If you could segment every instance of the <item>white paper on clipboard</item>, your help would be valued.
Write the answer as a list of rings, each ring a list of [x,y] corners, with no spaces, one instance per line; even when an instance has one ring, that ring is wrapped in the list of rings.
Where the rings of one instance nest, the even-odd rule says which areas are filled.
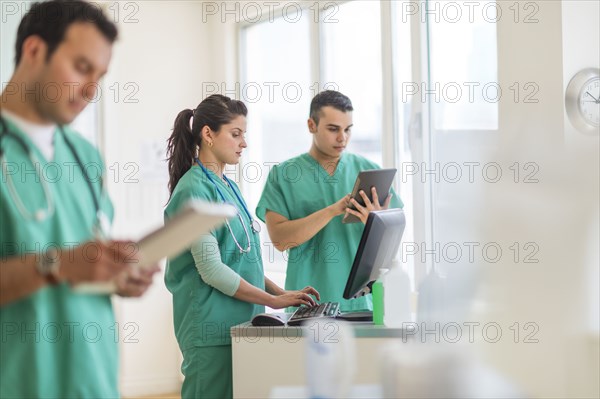
[[[200,200],[190,200],[173,218],[169,219],[165,225],[142,238],[138,243],[137,254],[139,261],[135,266],[142,268],[152,266],[164,258],[170,258],[179,254],[190,247],[202,234],[206,234],[212,229],[219,226],[237,214],[237,210],[232,205],[212,203]],[[72,287],[76,292],[90,294],[107,294],[115,292],[115,282],[82,284]]]

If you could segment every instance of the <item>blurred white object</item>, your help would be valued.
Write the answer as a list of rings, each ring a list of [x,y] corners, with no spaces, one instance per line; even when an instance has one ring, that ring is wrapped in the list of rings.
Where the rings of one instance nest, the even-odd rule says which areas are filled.
[[[412,321],[411,317],[410,306],[411,294],[410,281],[407,273],[404,271],[400,262],[396,260],[392,264],[390,270],[382,276],[384,297],[384,324],[388,327],[401,327],[403,323]]]
[[[419,298],[418,296],[417,319],[420,322],[440,322],[444,320],[443,318],[446,310],[444,298],[445,289],[446,285],[445,278],[441,276],[435,268],[432,268],[422,281],[418,288]]]
[[[308,390],[305,386],[279,386],[273,388],[270,394],[270,399],[308,399],[310,398]],[[355,385],[351,386],[345,399],[378,399],[382,398],[381,386],[377,385],[361,384],[363,385]]]
[[[487,195],[488,216],[482,219],[482,239],[486,242],[494,241],[520,249],[503,257],[498,263],[486,265],[480,297],[485,303],[485,310],[475,317],[478,321],[498,323],[505,335],[496,343],[479,342],[479,348],[489,365],[513,380],[531,397],[600,397],[599,376],[598,323],[599,284],[598,280],[599,168],[598,141],[591,145],[568,148],[540,148],[529,144],[521,147],[540,171],[537,182],[527,185],[505,182],[488,186]],[[503,154],[504,159],[523,156],[513,149]]]
[[[303,326],[306,348],[306,355],[305,362],[308,393],[310,398],[317,398],[328,399],[348,397],[356,371],[356,344],[353,330],[350,324],[341,320],[319,320],[307,323]]]
[[[382,380],[383,398],[390,398],[504,398],[513,398],[522,397],[511,383],[496,373],[486,368],[472,357],[468,348],[462,345],[431,345],[418,342],[408,342],[391,345],[381,354],[382,359],[380,363]]]

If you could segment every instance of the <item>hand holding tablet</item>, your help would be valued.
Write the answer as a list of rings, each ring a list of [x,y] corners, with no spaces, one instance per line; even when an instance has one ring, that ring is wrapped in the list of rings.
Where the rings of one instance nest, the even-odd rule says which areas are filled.
[[[360,206],[365,207],[365,201],[360,193],[362,190],[371,202],[373,202],[372,188],[374,187],[376,190],[379,206],[383,206],[388,196],[397,169],[376,169],[372,170],[361,171],[358,176],[351,194],[351,199],[356,200]],[[347,213],[343,218],[342,223],[357,223],[362,221],[359,217],[349,213]],[[349,201],[348,208],[356,210],[356,207]]]

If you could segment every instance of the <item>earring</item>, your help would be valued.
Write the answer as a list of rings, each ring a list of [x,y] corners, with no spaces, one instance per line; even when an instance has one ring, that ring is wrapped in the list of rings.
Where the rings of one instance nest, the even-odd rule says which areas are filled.
[[[208,142],[209,147],[212,148],[213,146],[213,142],[211,141],[212,142]]]

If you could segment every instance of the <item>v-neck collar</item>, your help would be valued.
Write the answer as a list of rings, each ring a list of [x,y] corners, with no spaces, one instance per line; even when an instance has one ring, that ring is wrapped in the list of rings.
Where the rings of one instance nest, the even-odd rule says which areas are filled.
[[[201,173],[204,174],[203,169],[209,174],[210,178],[211,179],[216,183],[220,185],[220,187],[227,188],[225,189],[231,190],[232,188],[230,185],[225,182],[225,180],[218,176],[212,169],[208,168],[204,165],[200,166],[195,160],[194,162],[194,167],[195,167],[199,168]]]
[[[203,176],[207,176],[202,169],[204,169],[212,180],[212,183],[218,191],[221,191],[221,195],[217,194],[220,200],[234,205],[237,209],[238,213],[247,219],[249,223],[252,223],[252,216],[247,213],[251,212],[247,209],[247,205],[238,190],[233,187],[233,181],[228,178],[228,183],[222,179],[213,171],[202,164],[203,168],[199,166],[196,161],[193,166],[199,169]],[[229,198],[225,197],[226,193]],[[222,194],[225,198],[221,198]],[[207,179],[207,181],[211,181]]]
[[[336,178],[339,174],[343,172],[345,164],[346,153],[342,153],[333,174],[329,174],[329,172],[308,152],[304,154],[304,158],[310,163],[316,165],[317,169],[322,174],[327,178]]]

